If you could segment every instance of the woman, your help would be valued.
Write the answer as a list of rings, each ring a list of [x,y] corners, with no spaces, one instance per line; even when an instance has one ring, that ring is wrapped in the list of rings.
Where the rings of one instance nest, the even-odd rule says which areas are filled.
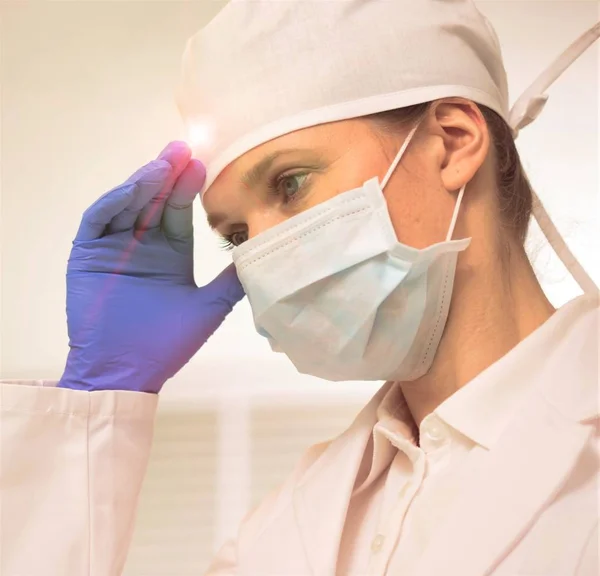
[[[56,387],[19,383],[1,385],[2,438],[2,575],[118,575],[123,567],[137,499],[150,448],[157,391],[197,351],[246,291],[258,330],[301,371],[332,380],[388,380],[343,436],[308,451],[286,482],[244,521],[237,542],[226,545],[209,570],[210,575],[390,574],[471,576],[521,574],[598,574],[598,316],[596,288],[559,239],[530,188],[512,138],[541,111],[544,90],[598,35],[598,26],[580,40],[508,113],[506,83],[497,38],[469,0],[354,0],[350,2],[233,2],[188,45],[180,109],[191,122],[201,122],[207,139],[195,152],[207,165],[207,174],[184,143],[171,144],[160,157],[95,203],[85,214],[69,260],[67,308],[71,349],[63,377]],[[539,286],[523,248],[531,209],[588,294],[555,311]],[[193,282],[190,204],[199,189],[211,224],[232,248],[235,267],[227,269],[212,285],[198,289]]]

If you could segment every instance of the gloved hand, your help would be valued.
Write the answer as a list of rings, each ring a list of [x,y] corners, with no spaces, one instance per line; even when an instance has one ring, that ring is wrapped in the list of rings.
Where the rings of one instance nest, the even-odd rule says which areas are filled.
[[[70,348],[64,374],[59,383],[61,387],[91,391],[102,390],[125,390],[157,393],[165,382],[182,368],[214,332],[244,294],[233,266],[228,267],[209,285],[199,289],[194,282],[192,204],[205,179],[205,169],[199,161],[190,159],[191,152],[185,143],[173,142],[154,160],[139,170],[124,183],[101,197],[84,213],[69,259],[67,271],[67,311]]]

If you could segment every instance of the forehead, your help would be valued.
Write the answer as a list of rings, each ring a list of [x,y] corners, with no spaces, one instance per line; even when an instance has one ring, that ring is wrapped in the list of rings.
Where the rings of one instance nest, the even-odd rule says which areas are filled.
[[[361,118],[332,122],[296,131],[269,141],[247,152],[226,167],[206,191],[202,200],[209,224],[213,229],[235,218],[237,213],[243,212],[246,202],[252,203],[253,194],[246,194],[254,189],[262,190],[265,184],[278,172],[302,168],[313,169],[317,167],[322,170],[330,166],[353,149],[365,148],[372,140],[379,142],[370,123]]]
[[[338,147],[347,146],[350,141],[360,137],[360,132],[366,131],[367,123],[360,119],[351,119],[338,122],[328,123],[307,128],[290,133],[264,143],[247,152],[228,165],[221,173],[207,191],[218,188],[223,184],[228,183],[233,178],[239,181],[245,173],[267,157],[291,150],[298,151],[304,150],[308,152],[317,150],[334,149]]]

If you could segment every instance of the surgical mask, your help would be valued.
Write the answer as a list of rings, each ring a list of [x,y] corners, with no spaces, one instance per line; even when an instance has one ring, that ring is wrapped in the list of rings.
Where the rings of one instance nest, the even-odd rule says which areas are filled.
[[[251,239],[236,249],[233,255],[239,278],[249,298],[257,331],[269,339],[272,349],[285,353],[300,372],[333,381],[364,380],[413,380],[425,374],[430,368],[446,323],[451,297],[458,254],[469,245],[471,239],[451,240],[464,189],[460,191],[446,241],[423,249],[415,249],[399,242],[392,224],[383,191],[415,133],[416,127],[407,138],[382,183],[376,178],[367,181],[362,187],[343,193],[292,218]]]

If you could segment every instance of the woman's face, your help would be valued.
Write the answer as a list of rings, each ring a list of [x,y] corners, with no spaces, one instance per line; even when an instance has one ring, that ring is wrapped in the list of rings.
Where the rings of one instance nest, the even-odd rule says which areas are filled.
[[[308,128],[277,138],[250,151],[228,166],[205,194],[204,203],[210,225],[223,238],[228,247],[236,246],[299,213],[342,193],[362,186],[364,182],[374,177],[383,179],[408,134],[411,126],[398,133],[384,133],[371,120],[355,119]],[[466,142],[464,134],[445,130],[436,119],[445,112],[438,107],[423,121],[384,191],[392,222],[400,242],[419,249],[444,240],[450,222],[457,191],[461,186],[459,158],[451,159],[458,145],[454,140]],[[448,114],[469,115],[457,106],[455,110],[447,110]],[[463,180],[470,177],[463,167]]]

